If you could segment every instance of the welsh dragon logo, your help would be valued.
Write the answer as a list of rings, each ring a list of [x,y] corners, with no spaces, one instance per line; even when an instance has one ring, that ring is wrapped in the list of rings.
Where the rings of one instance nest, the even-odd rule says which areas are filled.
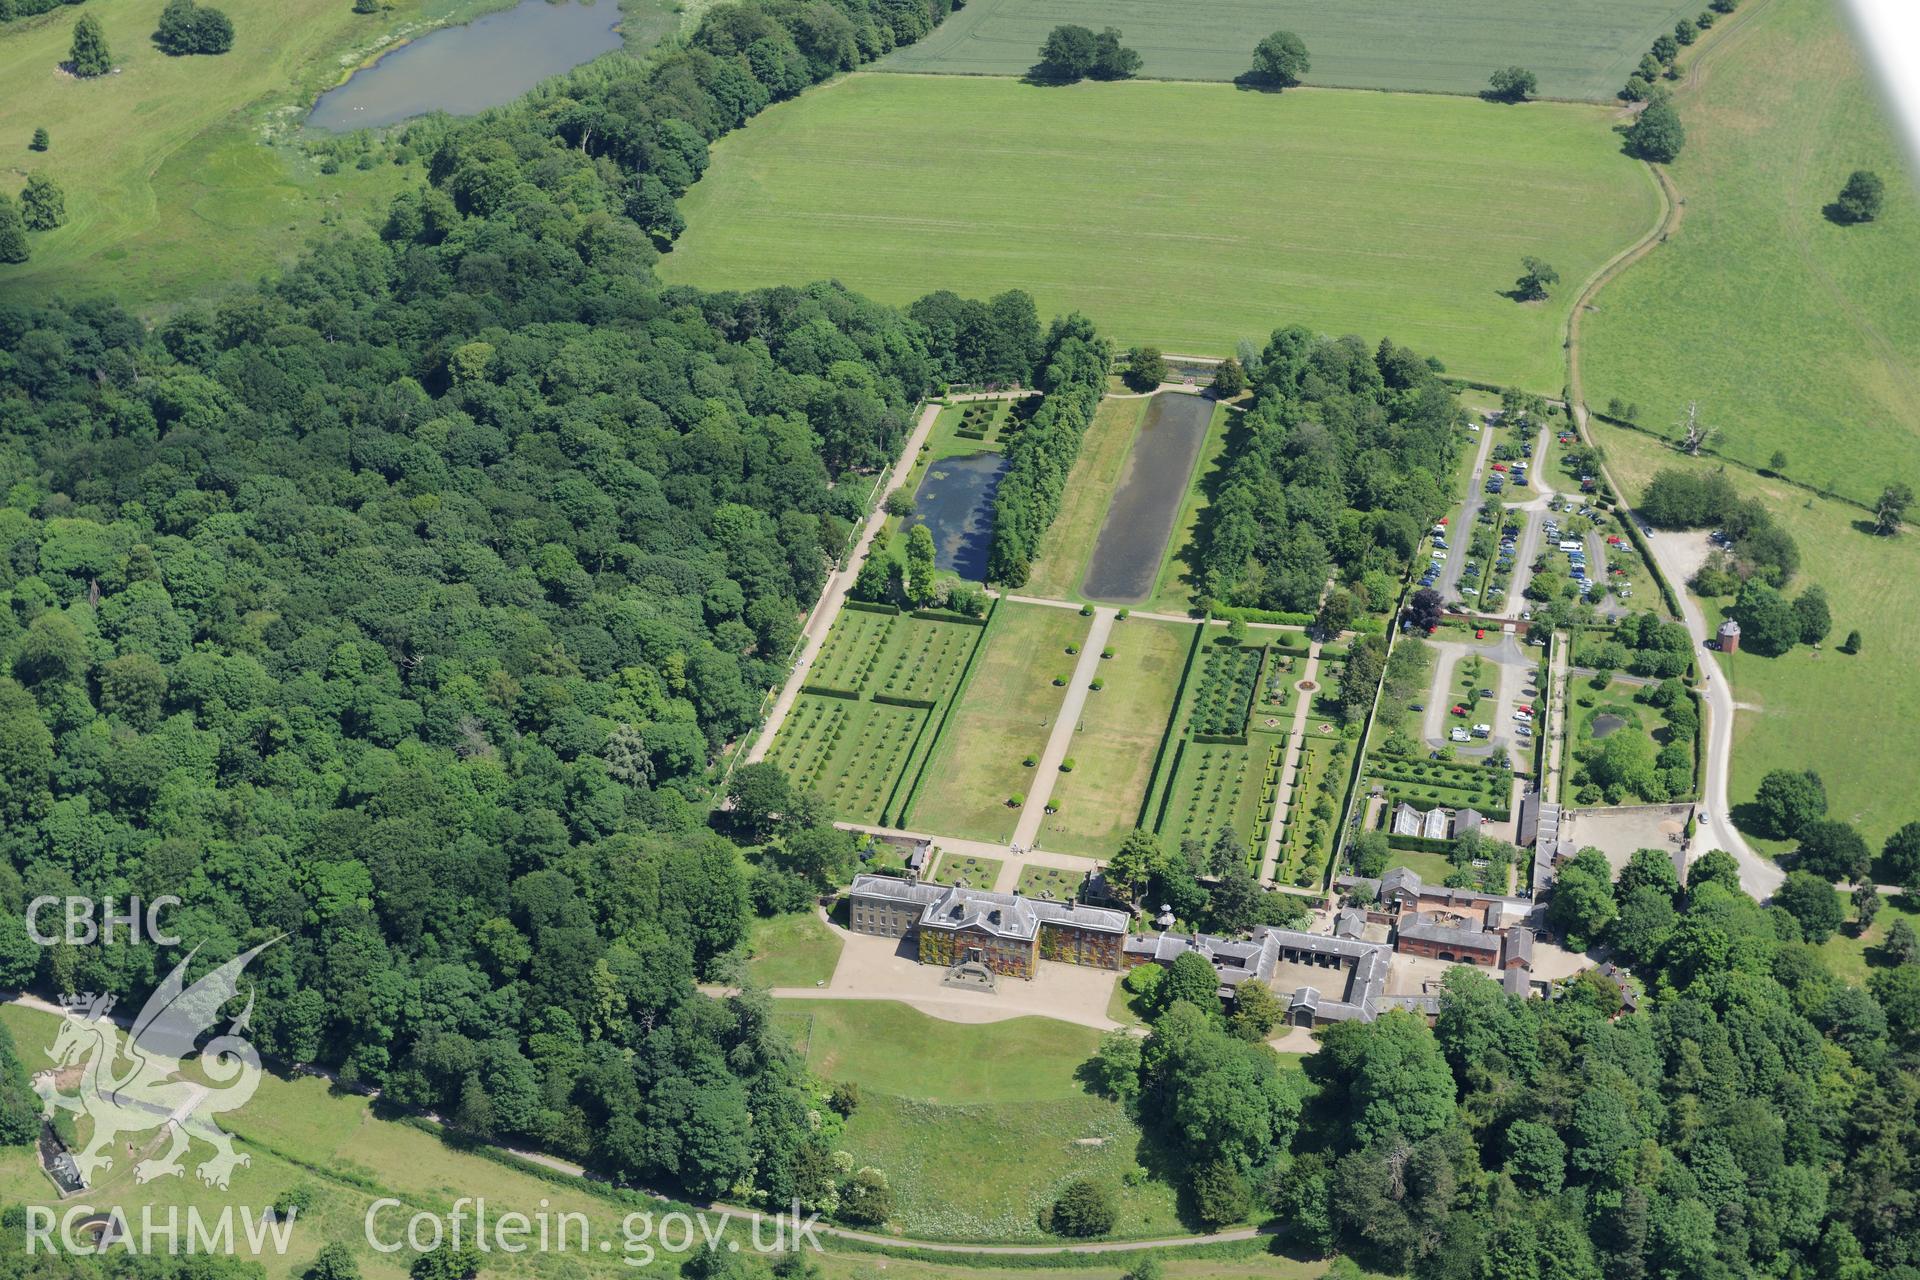
[[[134,1164],[136,1182],[181,1175],[191,1139],[198,1138],[214,1151],[195,1171],[208,1186],[226,1189],[234,1168],[250,1164],[250,1157],[234,1149],[232,1138],[213,1120],[217,1114],[238,1109],[251,1099],[262,1075],[259,1054],[244,1036],[254,1004],[251,989],[245,1007],[222,1033],[198,1048],[193,1077],[182,1075],[184,1061],[195,1057],[198,1039],[218,1021],[224,1005],[239,995],[239,977],[250,962],[276,938],[229,960],[189,986],[185,975],[198,949],[188,954],[152,994],[125,1034],[111,1018],[114,996],[64,996],[65,1016],[48,1054],[56,1066],[34,1078],[47,1118],[64,1109],[92,1121],[86,1146],[71,1157],[74,1174],[90,1186],[96,1173],[113,1168],[112,1147],[122,1136],[159,1128],[170,1141],[165,1151]]]

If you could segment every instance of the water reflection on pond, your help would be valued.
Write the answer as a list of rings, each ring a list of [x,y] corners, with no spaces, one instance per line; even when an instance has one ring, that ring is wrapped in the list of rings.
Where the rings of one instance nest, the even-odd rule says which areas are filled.
[[[986,451],[941,459],[930,466],[915,492],[916,511],[907,524],[927,526],[934,542],[936,567],[975,581],[985,580],[992,533],[994,499],[1009,460],[1000,452]]]
[[[435,111],[464,115],[513,101],[541,81],[621,46],[621,35],[614,29],[621,16],[616,0],[600,0],[595,4],[523,0],[517,7],[484,16],[469,24],[436,30],[391,52],[318,99],[307,123],[330,132],[380,126]]]

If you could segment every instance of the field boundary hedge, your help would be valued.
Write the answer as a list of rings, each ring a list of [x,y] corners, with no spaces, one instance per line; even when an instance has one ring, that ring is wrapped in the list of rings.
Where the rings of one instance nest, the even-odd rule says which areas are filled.
[[[888,615],[897,616],[902,612],[898,606],[888,603],[862,601],[849,598],[843,602],[842,609]]]

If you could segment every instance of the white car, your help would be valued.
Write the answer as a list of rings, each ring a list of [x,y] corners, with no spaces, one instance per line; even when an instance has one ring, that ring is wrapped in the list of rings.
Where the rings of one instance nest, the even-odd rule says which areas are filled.
[[[1520,737],[1524,738],[1532,736],[1532,729],[1526,724],[1516,725],[1516,732]]]
[[[1464,742],[1469,741],[1469,733],[1463,728],[1456,726],[1451,730],[1450,735],[1451,740],[1455,742]]]

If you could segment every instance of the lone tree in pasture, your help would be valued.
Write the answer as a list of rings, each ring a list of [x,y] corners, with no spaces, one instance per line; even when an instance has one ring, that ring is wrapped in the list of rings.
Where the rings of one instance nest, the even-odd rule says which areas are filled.
[[[37,152],[47,152],[50,147],[50,137],[48,131],[45,127],[35,127],[30,143],[30,149]]]
[[[1886,486],[1875,507],[1875,532],[1882,536],[1892,536],[1901,531],[1907,510],[1914,498],[1913,490],[1906,484],[1897,482]]]
[[[168,0],[153,38],[156,45],[164,52],[173,56],[225,53],[231,48],[234,33],[232,23],[221,10],[197,5],[194,0]]]
[[[1628,147],[1632,154],[1649,161],[1669,163],[1677,157],[1685,143],[1685,132],[1677,112],[1669,101],[1657,98],[1645,108],[1627,132]]]
[[[36,173],[30,175],[20,197],[23,221],[28,229],[40,231],[52,230],[65,223],[66,215],[63,191],[55,181],[44,174]]]
[[[90,14],[78,18],[74,26],[69,55],[69,67],[73,75],[83,78],[90,78],[104,74],[112,68],[112,60],[102,28],[97,18]]]
[[[11,196],[0,193],[0,263],[23,263],[29,260],[29,248],[25,229],[19,208]]]
[[[1551,286],[1560,282],[1558,271],[1549,263],[1530,254],[1522,258],[1523,273],[1516,282],[1514,293],[1519,299],[1527,301],[1541,301],[1549,296]]]
[[[1260,41],[1255,47],[1250,77],[1255,82],[1284,88],[1298,85],[1310,68],[1310,56],[1304,41],[1294,32],[1281,30],[1274,32]]]
[[[1065,80],[1078,80],[1089,74],[1094,66],[1096,36],[1089,28],[1074,24],[1062,24],[1051,31],[1042,46],[1040,52],[1042,67],[1049,77]]]
[[[1862,223],[1874,221],[1881,212],[1884,199],[1884,183],[1876,172],[1856,169],[1850,176],[1835,202],[1836,220],[1849,223]]]
[[[1537,75],[1530,70],[1516,65],[1497,70],[1490,76],[1487,96],[1492,100],[1508,102],[1524,102],[1537,91]]]

